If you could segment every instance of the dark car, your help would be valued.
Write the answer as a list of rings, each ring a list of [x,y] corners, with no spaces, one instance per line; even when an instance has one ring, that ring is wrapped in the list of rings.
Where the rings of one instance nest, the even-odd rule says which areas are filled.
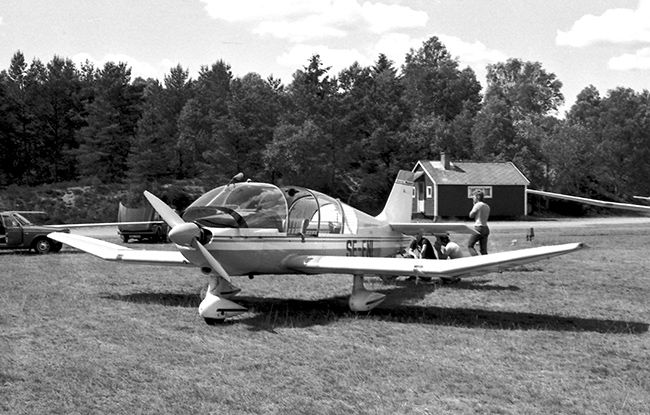
[[[26,218],[20,212],[14,211],[0,212],[0,249],[10,249],[14,250],[23,249],[33,250],[39,254],[54,253],[61,250],[62,244],[47,237],[47,234],[54,232],[62,232],[69,233],[70,229],[57,227],[35,225]]]

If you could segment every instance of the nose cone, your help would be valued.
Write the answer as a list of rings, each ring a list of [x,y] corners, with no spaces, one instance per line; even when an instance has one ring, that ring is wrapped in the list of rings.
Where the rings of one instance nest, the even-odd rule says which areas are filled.
[[[201,235],[201,231],[197,224],[190,222],[185,222],[175,226],[170,230],[169,235],[169,239],[174,243],[178,245],[185,246],[190,246],[194,239],[199,239]]]

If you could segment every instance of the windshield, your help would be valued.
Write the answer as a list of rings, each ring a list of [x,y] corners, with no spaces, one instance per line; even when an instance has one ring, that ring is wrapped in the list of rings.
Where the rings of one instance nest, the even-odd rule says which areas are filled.
[[[289,186],[279,188],[271,184],[247,182],[222,186],[212,190],[199,198],[187,208],[183,216],[184,221],[195,221],[203,226],[212,227],[272,229],[292,235],[347,234],[357,233],[361,228],[376,227],[381,226],[379,221],[327,195],[301,187]]]
[[[261,183],[243,183],[241,184],[233,184],[219,187],[207,193],[198,199],[187,208],[183,216],[184,221],[196,221],[206,227],[263,228],[282,230],[287,216],[287,206],[286,201],[280,189],[273,185]]]

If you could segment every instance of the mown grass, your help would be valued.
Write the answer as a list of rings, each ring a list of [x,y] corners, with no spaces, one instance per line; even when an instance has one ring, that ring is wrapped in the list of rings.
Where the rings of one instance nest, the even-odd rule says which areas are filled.
[[[526,229],[500,229],[491,235],[491,252],[548,244],[583,241],[592,247],[570,255],[448,286],[408,282],[401,279],[390,285],[368,277],[366,287],[389,295],[380,307],[367,314],[352,314],[346,305],[351,286],[351,276],[277,276],[234,279],[243,290],[238,301],[250,311],[220,326],[206,326],[196,311],[206,282],[198,270],[142,267],[111,263],[69,250],[55,255],[41,256],[0,252],[0,412],[15,414],[161,413],[270,414],[521,414],[650,413],[650,337],[649,333],[650,255],[647,246],[650,224],[638,225],[547,228],[536,231],[534,243],[525,243]],[[171,245],[129,245],[151,249],[172,249]]]

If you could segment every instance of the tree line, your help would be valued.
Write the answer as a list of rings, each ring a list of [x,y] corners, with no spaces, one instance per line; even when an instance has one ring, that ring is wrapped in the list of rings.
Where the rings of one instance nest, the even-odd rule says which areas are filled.
[[[511,161],[530,179],[532,188],[617,201],[630,201],[633,194],[650,195],[650,98],[647,90],[639,92],[620,86],[601,97],[595,86],[586,86],[563,118],[555,115],[564,102],[561,81],[539,63],[513,59],[488,66],[485,92],[471,67],[463,68],[436,36],[408,52],[400,68],[381,53],[371,67],[354,64],[334,75],[317,54],[311,57],[303,68],[296,70],[290,83],[252,73],[236,78],[223,60],[201,67],[196,80],[189,77],[189,71],[178,64],[162,80],[134,78],[125,62],[109,62],[98,68],[88,61],[78,67],[69,59],[56,56],[46,64],[35,58],[29,64],[20,50],[13,55],[9,68],[0,72],[0,188],[11,185],[28,186],[66,182],[97,183],[128,183],[140,189],[182,180],[216,186],[241,171],[254,180],[305,186],[326,192],[362,208],[376,211],[382,204],[399,169],[411,169],[418,160],[437,159],[443,151],[455,160],[490,161]]]

